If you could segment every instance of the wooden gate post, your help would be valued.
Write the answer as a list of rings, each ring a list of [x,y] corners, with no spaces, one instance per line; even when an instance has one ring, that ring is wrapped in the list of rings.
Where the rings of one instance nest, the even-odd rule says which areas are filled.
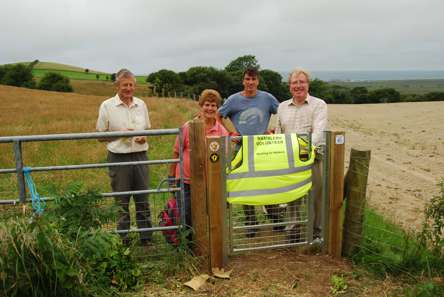
[[[223,138],[217,136],[213,137],[207,137],[207,176],[208,180],[207,197],[209,222],[210,246],[210,262],[211,268],[221,268],[225,266],[226,258],[224,246],[224,219],[225,215],[224,211],[225,207],[224,186],[224,169],[225,147],[223,144]]]
[[[345,180],[345,196],[347,200],[346,207],[344,224],[343,255],[348,256],[353,252],[353,249],[361,243],[362,233],[362,227],[364,215],[364,210],[366,202],[366,192],[371,151],[360,151],[352,148],[351,150],[349,168]]]
[[[190,156],[191,190],[192,221],[194,232],[194,240],[195,246],[194,251],[196,255],[205,257],[209,263],[209,242],[208,223],[206,191],[206,177],[205,173],[206,169],[206,152],[204,126],[203,122],[199,120],[194,120],[190,122]]]
[[[329,167],[328,174],[328,186],[329,208],[328,222],[327,243],[327,248],[328,254],[336,258],[340,258],[342,249],[342,211],[344,187],[344,163],[345,141],[345,132],[329,132],[327,142],[330,149],[328,152]]]

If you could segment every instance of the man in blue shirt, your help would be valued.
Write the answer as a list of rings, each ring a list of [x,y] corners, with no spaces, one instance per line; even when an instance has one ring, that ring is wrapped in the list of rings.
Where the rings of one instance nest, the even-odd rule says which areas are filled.
[[[275,114],[279,105],[278,100],[271,94],[264,91],[258,90],[259,80],[259,73],[257,68],[247,68],[244,72],[242,82],[244,89],[240,92],[231,95],[218,110],[219,114],[222,118],[229,118],[240,135],[257,135],[266,134],[268,127],[271,114]],[[246,225],[257,225],[257,221],[254,206],[250,205],[244,205],[244,212],[246,219]],[[247,237],[254,237],[257,231],[257,228],[248,228],[246,233]],[[267,210],[272,221],[279,221],[270,209],[271,205]]]

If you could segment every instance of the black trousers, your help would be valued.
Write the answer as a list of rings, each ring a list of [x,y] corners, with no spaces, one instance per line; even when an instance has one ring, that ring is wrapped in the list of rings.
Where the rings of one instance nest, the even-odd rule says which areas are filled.
[[[111,181],[111,185],[113,192],[117,192],[141,190],[147,190],[149,186],[149,177],[147,165],[130,165],[128,166],[115,166],[109,168],[109,174]],[[138,228],[148,228],[152,227],[150,210],[148,198],[148,194],[135,194],[133,195],[120,195],[115,197],[116,202],[121,206],[117,227],[118,230],[130,230],[130,220],[129,205],[131,197],[132,196],[135,204],[136,212],[136,223]],[[120,162],[143,161],[148,160],[146,151],[140,152],[123,154],[119,154],[108,152],[108,162],[111,163]],[[151,232],[147,231],[142,231],[140,234],[140,241],[147,241],[151,240]],[[126,240],[128,237],[128,232],[120,233],[122,239]]]

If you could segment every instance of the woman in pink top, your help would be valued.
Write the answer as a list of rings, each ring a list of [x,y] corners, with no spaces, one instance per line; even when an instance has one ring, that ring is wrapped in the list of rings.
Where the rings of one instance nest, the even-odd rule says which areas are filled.
[[[199,99],[200,111],[197,118],[203,120],[205,127],[205,132],[206,136],[228,136],[228,132],[216,119],[217,111],[221,104],[222,99],[220,95],[216,90],[210,89],[206,89],[200,94]],[[190,153],[189,130],[189,122],[186,122],[183,126],[183,161],[184,183],[185,217],[186,222],[184,223],[188,226],[192,226],[191,217],[191,205],[190,174]],[[179,181],[180,175],[179,164],[172,164],[170,167],[169,178],[175,178]],[[173,158],[179,158],[179,140],[177,136],[173,153]],[[180,203],[180,198],[176,201]]]

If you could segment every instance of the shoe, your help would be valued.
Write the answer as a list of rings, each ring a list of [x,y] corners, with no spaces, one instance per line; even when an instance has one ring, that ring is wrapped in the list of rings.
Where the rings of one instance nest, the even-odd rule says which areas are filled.
[[[288,242],[291,243],[299,243],[305,241],[302,238],[300,233],[289,233],[287,236]]]
[[[272,230],[274,231],[272,232],[283,232],[285,229],[285,225],[280,225],[276,226],[273,226]]]
[[[258,230],[257,228],[250,228],[246,230],[246,236],[247,238],[251,238],[255,237]]]
[[[321,234],[322,232],[320,228],[314,228],[313,233],[313,239],[319,239],[321,238]]]
[[[298,224],[296,224],[292,226],[291,229],[287,230],[287,236],[289,243],[299,243],[304,241],[304,239],[302,235],[302,226]]]

